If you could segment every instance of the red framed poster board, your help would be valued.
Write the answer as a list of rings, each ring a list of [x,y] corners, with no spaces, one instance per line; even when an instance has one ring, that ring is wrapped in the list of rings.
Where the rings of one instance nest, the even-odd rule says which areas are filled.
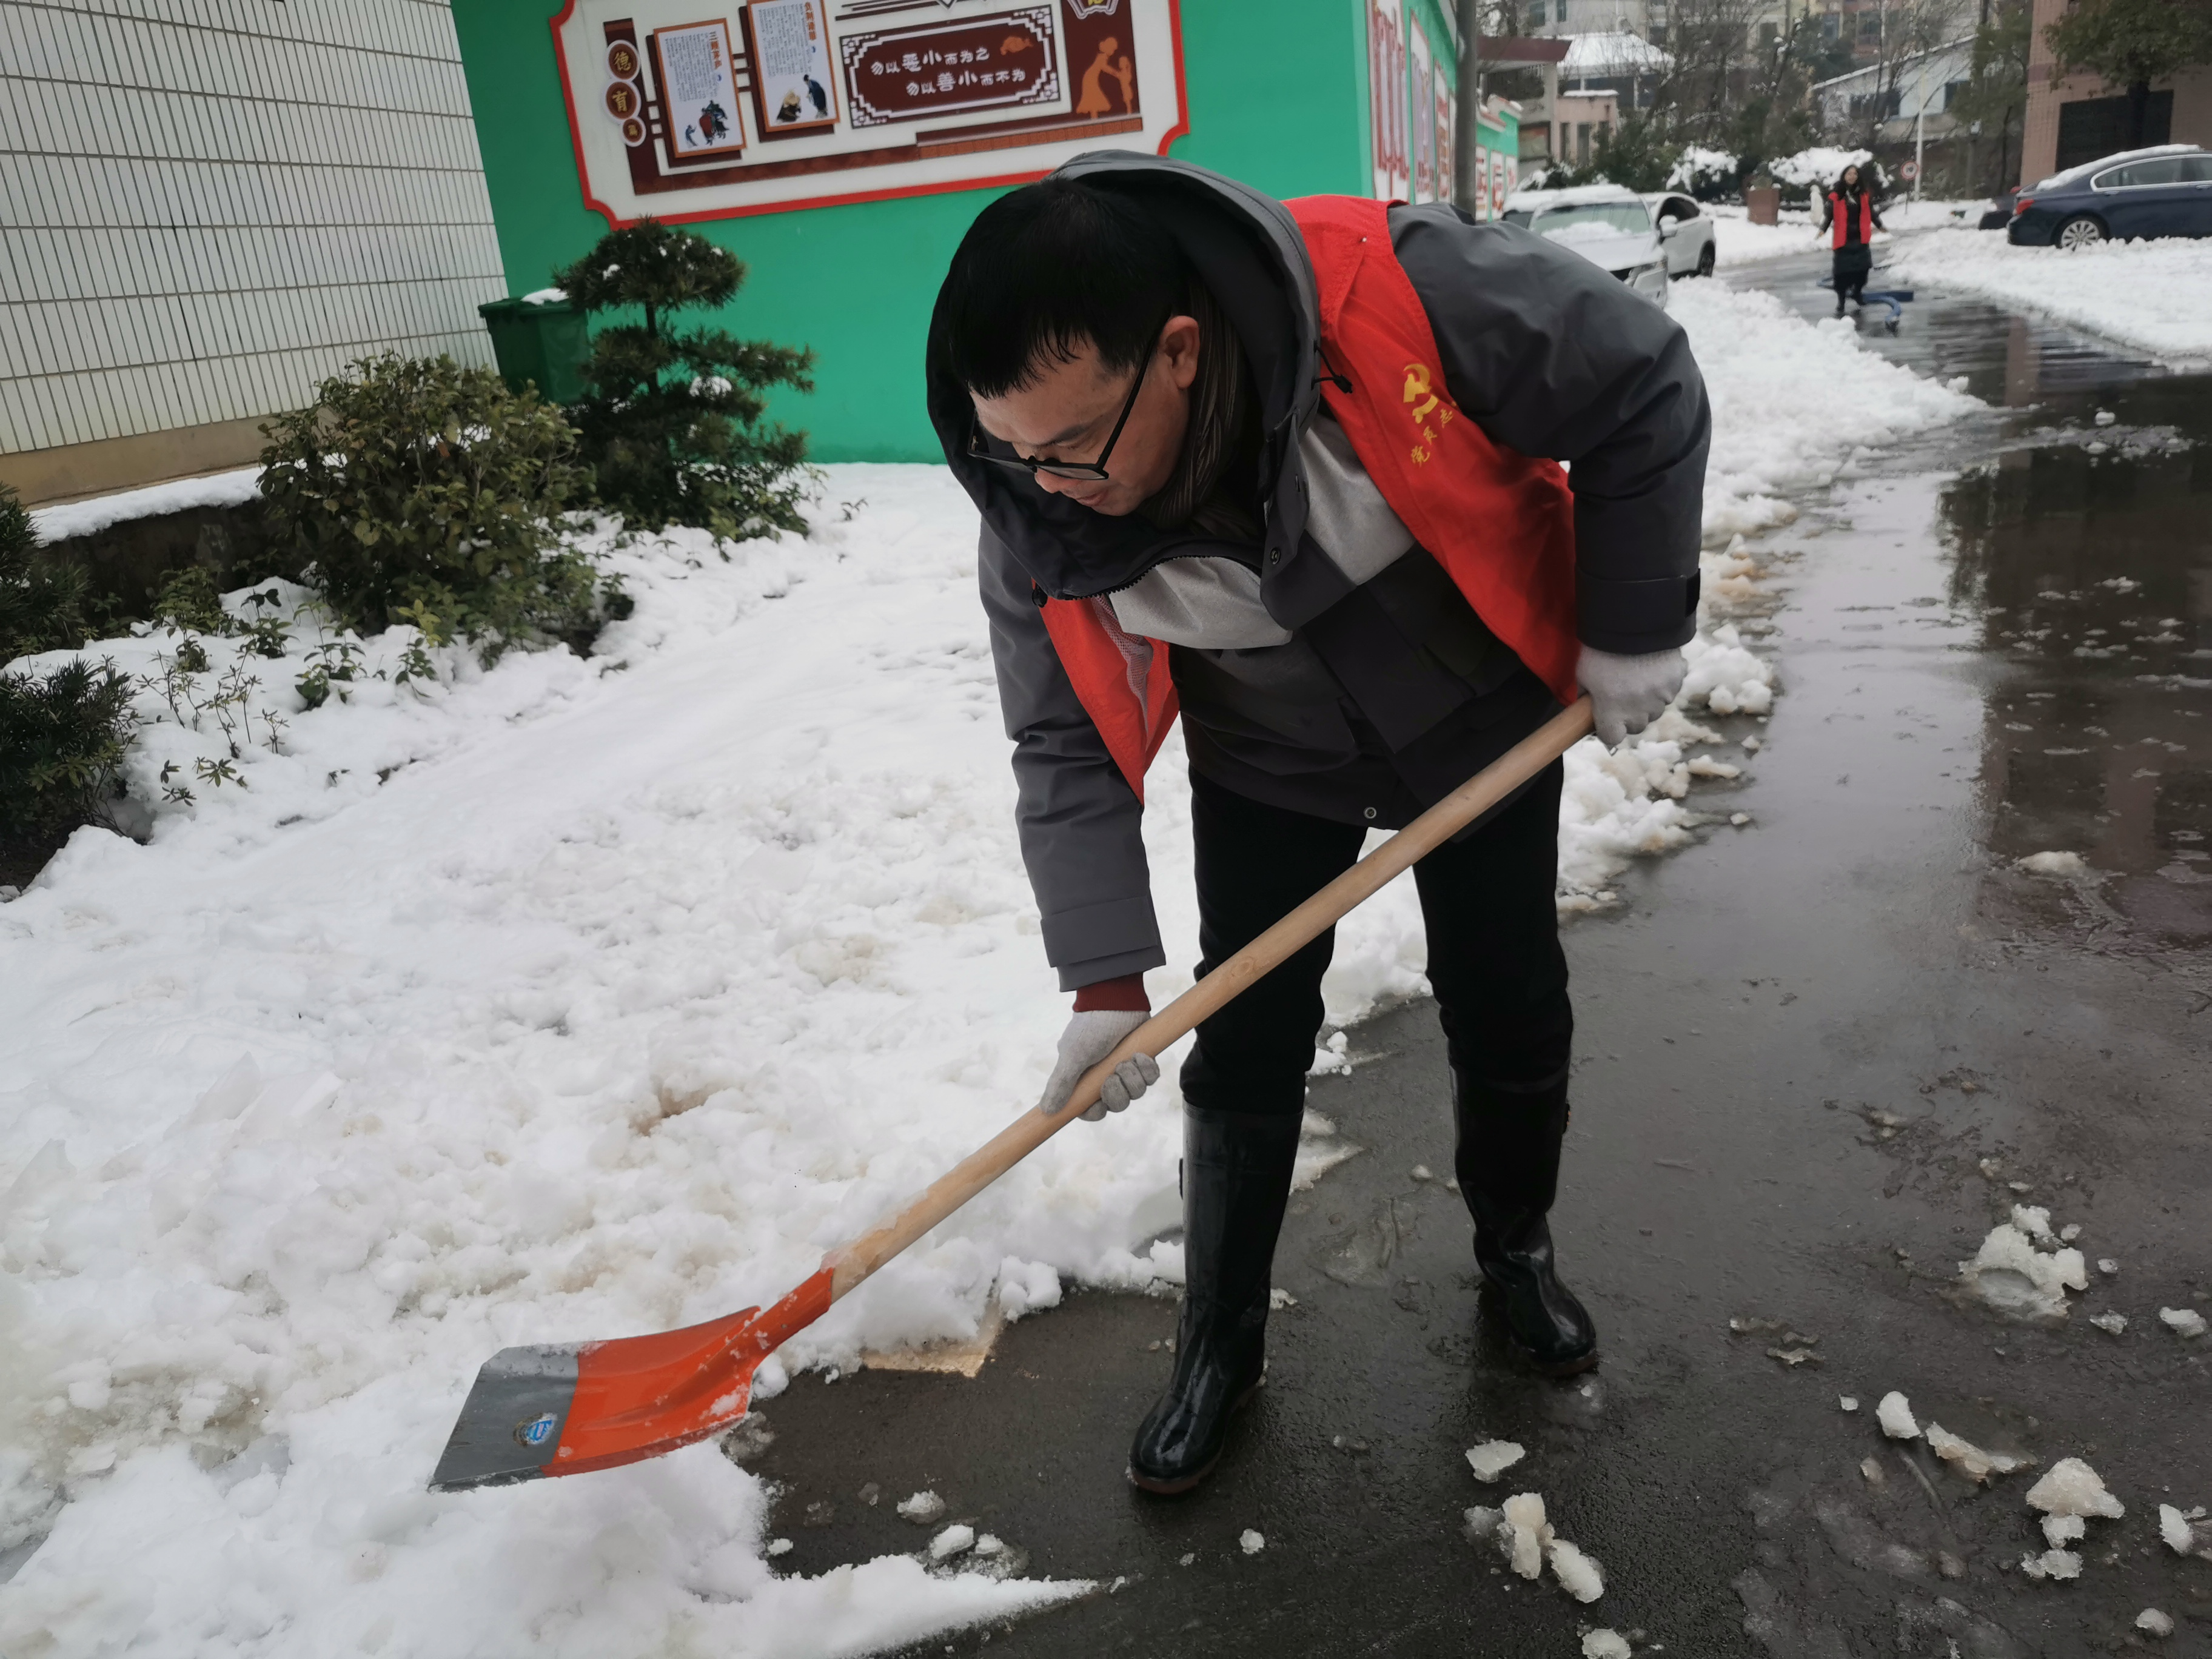
[[[1163,152],[1188,128],[1177,0],[569,0],[550,22],[586,204],[617,226],[650,216],[675,223],[1028,181],[1090,149],[1125,148]]]

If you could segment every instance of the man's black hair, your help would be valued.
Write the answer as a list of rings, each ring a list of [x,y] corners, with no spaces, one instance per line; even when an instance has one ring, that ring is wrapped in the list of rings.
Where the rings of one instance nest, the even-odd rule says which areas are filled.
[[[1070,362],[1088,343],[1110,372],[1131,371],[1147,358],[1164,320],[1188,303],[1189,277],[1177,243],[1156,221],[1119,194],[1073,180],[1050,179],[1012,192],[988,207],[974,222],[954,256],[945,287],[945,337],[952,373],[972,393],[990,398],[1032,385],[1053,362]]]

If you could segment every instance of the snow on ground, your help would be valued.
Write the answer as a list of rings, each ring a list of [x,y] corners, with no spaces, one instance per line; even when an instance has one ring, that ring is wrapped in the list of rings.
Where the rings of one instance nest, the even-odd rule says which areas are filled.
[[[258,496],[260,468],[256,465],[197,477],[188,478],[35,510],[31,514],[35,532],[44,543],[90,534],[126,520],[179,512],[196,507],[237,506]]]
[[[967,506],[941,468],[835,467],[816,533],[720,551],[692,532],[611,550],[638,604],[591,658],[515,652],[488,671],[446,648],[437,679],[393,683],[414,637],[329,640],[281,589],[293,636],[276,658],[210,640],[198,702],[229,672],[253,677],[234,757],[216,715],[153,694],[133,781],[151,812],[149,845],[84,830],[0,917],[0,1652],[466,1653],[858,1654],[1086,1590],[893,1556],[807,1580],[774,1574],[763,1485],[707,1444],[637,1467],[514,1488],[437,1496],[422,1486],[477,1366],[501,1346],[634,1334],[703,1319],[772,1297],[1032,1103],[1061,1023],[1019,859]],[[861,1349],[973,1335],[1001,1278],[1041,1307],[1060,1279],[1142,1288],[1173,1264],[1135,1251],[1176,1217],[1176,1097],[1165,1085],[1135,1109],[1060,1136],[786,1349],[787,1365],[853,1364]],[[1711,377],[1717,414],[1708,586],[1749,580],[1736,532],[1788,518],[1778,493],[1826,479],[1850,452],[1963,405],[1753,295],[1700,283],[1678,302]],[[1629,857],[1684,840],[1699,728],[1681,714],[1621,756],[1577,750],[1562,828],[1565,901],[1587,902]],[[1343,927],[1327,1000],[1336,1020],[1422,985],[1419,915],[1402,881]],[[1173,743],[1152,775],[1146,834],[1172,961],[1192,957],[1188,786]],[[1692,649],[1696,711],[1765,708],[1771,671],[1722,626]],[[361,675],[311,710],[292,688],[302,670],[358,642]],[[174,640],[101,647],[139,673],[175,666]],[[1152,976],[1156,1002],[1188,982],[1180,964]]]
[[[1899,240],[1890,257],[1893,278],[1979,295],[2003,307],[2033,311],[2171,362],[2212,358],[2212,239],[2110,243],[2080,250],[2011,246],[2002,234],[1956,228]]]
[[[1709,283],[1682,283],[1672,290],[1672,314],[1689,331],[1714,407],[1714,435],[1707,478],[1705,511],[1708,544],[1789,522],[1796,515],[1785,495],[1828,484],[1875,448],[1954,420],[1979,405],[1965,393],[1948,390],[1857,348],[1856,326],[1849,320],[1805,324],[1771,295]]]
[[[1702,211],[1713,221],[1717,268],[1723,269],[1814,252],[1821,245],[1812,224],[1801,214],[1772,226],[1752,223],[1741,205],[1706,204]],[[1678,284],[1672,292],[1672,301],[1678,304],[1684,288]]]
[[[1818,229],[1819,214],[1804,212],[1802,198],[1792,198],[1779,223],[1771,226],[1750,223],[1745,207],[1731,204],[1707,204],[1702,210],[1714,223],[1717,263],[1723,269],[1831,249],[1831,239]],[[1900,200],[1879,204],[1889,233],[1974,224],[1989,204],[1972,202]],[[1896,235],[1877,232],[1873,246],[1880,252],[1897,246]]]

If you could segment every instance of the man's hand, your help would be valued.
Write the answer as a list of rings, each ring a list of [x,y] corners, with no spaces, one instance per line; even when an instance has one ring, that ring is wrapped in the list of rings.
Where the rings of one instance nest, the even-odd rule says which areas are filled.
[[[1620,655],[1583,646],[1576,672],[1580,685],[1593,697],[1595,732],[1609,750],[1618,745],[1628,736],[1641,732],[1663,712],[1680,690],[1686,671],[1686,659],[1679,648],[1638,655]]]
[[[1095,1008],[1073,1013],[1060,1040],[1057,1061],[1038,1103],[1038,1110],[1053,1116],[1064,1109],[1079,1079],[1150,1017],[1142,1012]],[[1158,1064],[1152,1056],[1138,1054],[1122,1061],[1103,1084],[1100,1102],[1082,1114],[1087,1121],[1101,1121],[1107,1111],[1121,1111],[1160,1077]]]

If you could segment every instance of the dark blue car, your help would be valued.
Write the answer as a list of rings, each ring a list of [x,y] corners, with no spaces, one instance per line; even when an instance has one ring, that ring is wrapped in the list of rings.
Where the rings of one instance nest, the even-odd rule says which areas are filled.
[[[2195,146],[2170,145],[2113,155],[2059,173],[2020,191],[2006,232],[2014,245],[2055,246],[2069,249],[2108,240],[2212,235],[2212,155]]]

